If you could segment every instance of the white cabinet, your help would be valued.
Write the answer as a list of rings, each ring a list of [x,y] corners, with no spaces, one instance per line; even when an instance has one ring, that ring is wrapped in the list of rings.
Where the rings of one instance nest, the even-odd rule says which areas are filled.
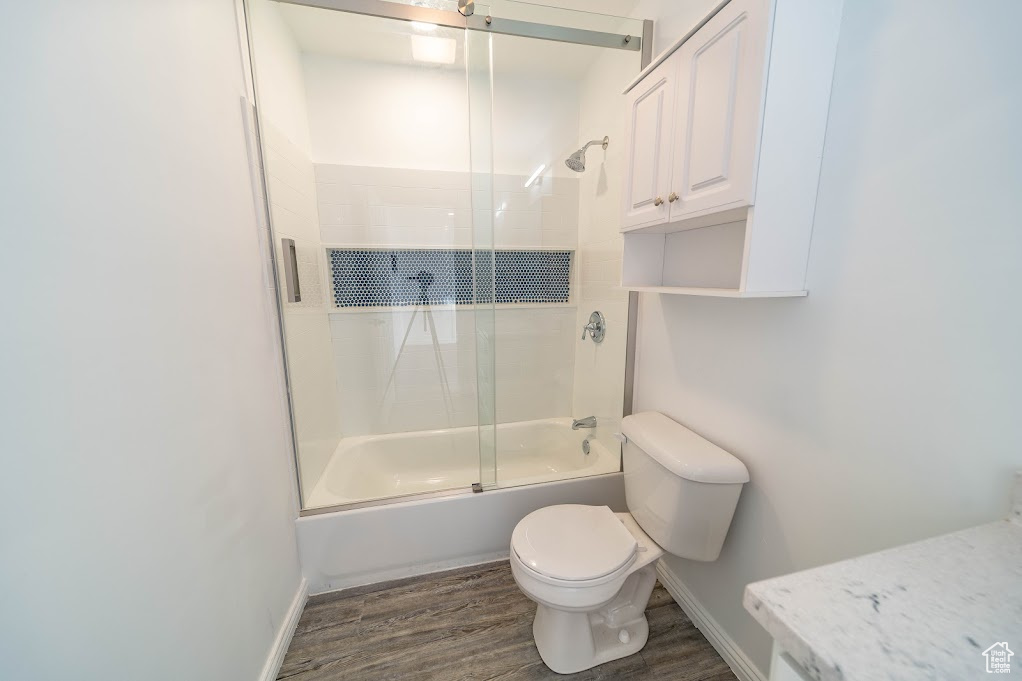
[[[681,46],[672,58],[677,62],[677,91],[684,94],[678,97],[671,188],[677,198],[671,204],[671,221],[724,208],[752,204],[753,180],[758,137],[757,131],[762,99],[767,18],[767,0],[734,0],[713,17],[699,32]]]
[[[626,235],[622,285],[632,290],[739,296],[805,295],[804,283],[841,10],[841,0],[731,0],[697,28],[656,59],[625,93],[629,111],[628,160],[624,182],[621,228]]]
[[[665,63],[651,72],[629,95],[629,150],[628,169],[624,197],[623,227],[634,227],[665,222],[668,218],[669,204],[663,199],[669,193],[672,158],[668,150],[673,125],[675,96],[673,63]]]

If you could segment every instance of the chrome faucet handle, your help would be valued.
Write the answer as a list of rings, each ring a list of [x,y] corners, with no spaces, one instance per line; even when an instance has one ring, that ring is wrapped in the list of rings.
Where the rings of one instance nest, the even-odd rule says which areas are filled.
[[[606,325],[605,317],[598,311],[594,311],[590,316],[587,324],[583,327],[581,339],[584,342],[587,332],[595,343],[601,343],[605,337]]]

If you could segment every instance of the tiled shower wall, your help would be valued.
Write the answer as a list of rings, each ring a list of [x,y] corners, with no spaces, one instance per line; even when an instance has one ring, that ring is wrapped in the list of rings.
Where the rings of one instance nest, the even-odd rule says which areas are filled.
[[[469,173],[318,164],[315,168],[322,241],[328,245],[363,246],[472,246],[472,179]],[[497,248],[573,249],[577,246],[579,179],[566,177],[540,177],[528,188],[524,188],[527,176],[500,174],[494,176],[494,243]],[[475,196],[477,205],[485,201],[485,194],[477,189]]]
[[[421,312],[416,315],[409,309],[330,314],[334,362],[337,369],[342,426],[345,436],[422,430],[475,425],[477,421],[475,319],[471,309],[434,308],[432,312],[441,348],[441,360],[450,391],[450,408],[445,400],[431,337]],[[497,421],[508,422],[570,415],[573,368],[574,308],[563,307],[504,309],[497,314],[495,324],[496,335]],[[404,351],[398,359],[398,349],[410,323],[412,328]]]
[[[584,324],[592,310],[601,310],[608,324],[605,341],[598,345],[586,341],[576,345],[573,408],[578,414],[595,414],[601,426],[596,434],[607,447],[619,448],[612,435],[617,428],[623,407],[628,308],[628,292],[620,287],[620,278],[623,241],[620,232],[620,194],[626,162],[626,110],[622,107],[609,107],[601,105],[617,96],[623,86],[633,78],[638,67],[633,58],[619,50],[606,50],[598,58],[580,87],[581,106],[580,125],[585,130],[603,131],[612,138],[608,150],[590,147],[587,170],[580,177],[578,269],[577,326]]]
[[[451,398],[445,401],[431,337],[421,312],[412,321],[413,309],[403,308],[333,311],[329,314],[343,435],[348,436],[476,425],[477,419],[475,320],[471,310],[436,305],[431,309],[438,333],[444,370]],[[317,194],[323,247],[446,247],[469,248],[473,247],[471,174],[318,164],[316,168]],[[496,318],[497,421],[504,422],[567,416],[571,414],[576,309],[572,303],[498,307]],[[494,180],[494,241],[496,248],[574,250],[577,246],[579,181],[574,178],[540,178],[526,190],[524,175],[495,175]],[[404,353],[397,356],[401,341],[411,322],[412,328]],[[486,194],[476,191],[477,204]]]

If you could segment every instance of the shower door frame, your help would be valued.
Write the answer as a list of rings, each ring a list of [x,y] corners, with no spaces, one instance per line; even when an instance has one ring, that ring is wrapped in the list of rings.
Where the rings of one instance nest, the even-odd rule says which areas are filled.
[[[459,11],[445,10],[384,0],[273,0],[281,3],[405,21],[428,23],[450,28],[477,31],[607,48],[641,52],[643,62],[639,70],[649,64],[644,60],[648,50],[651,56],[651,28],[647,39],[646,23],[653,24],[648,20],[643,21],[643,35],[635,36],[495,17],[488,15],[482,16],[473,12],[463,16]]]
[[[640,52],[640,72],[652,63],[653,20],[642,20],[642,36],[625,35],[478,15],[471,12],[466,16],[457,11],[438,9],[383,0],[272,0],[280,3],[404,21],[429,23],[445,27]],[[286,344],[285,313],[280,291],[275,291],[279,338],[287,402],[299,516],[303,517],[359,508],[365,508],[409,501],[439,498],[481,491],[476,486],[424,492],[314,508],[304,508],[305,494],[301,481],[298,439],[293,400],[291,372]],[[276,233],[273,229],[263,147],[264,134],[255,64],[250,1],[242,0],[255,121],[258,138],[256,142],[262,189],[263,208],[270,232],[268,241],[275,285],[279,282],[280,263],[275,248]],[[631,414],[633,408],[634,374],[638,313],[638,292],[630,291],[628,296],[622,417]]]

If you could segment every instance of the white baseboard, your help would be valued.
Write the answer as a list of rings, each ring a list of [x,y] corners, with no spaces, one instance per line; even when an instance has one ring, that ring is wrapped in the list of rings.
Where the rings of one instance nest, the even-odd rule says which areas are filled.
[[[300,583],[290,607],[276,637],[260,676],[260,681],[272,681],[276,679],[308,598],[308,582],[304,577]]]
[[[754,665],[744,652],[713,618],[670,569],[662,561],[657,564],[657,573],[661,583],[727,664],[740,681],[768,681],[766,676]]]

